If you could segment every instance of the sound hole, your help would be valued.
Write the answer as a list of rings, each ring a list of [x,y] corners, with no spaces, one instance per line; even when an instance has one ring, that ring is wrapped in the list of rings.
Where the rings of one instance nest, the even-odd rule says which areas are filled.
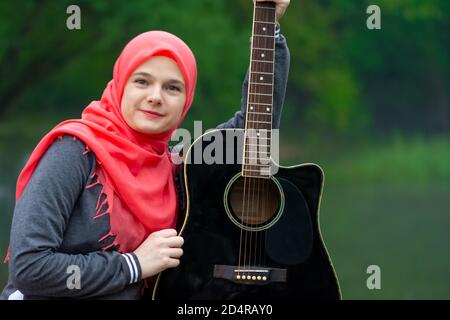
[[[280,192],[277,186],[271,179],[242,177],[242,176],[234,181],[230,189],[229,198],[229,205],[233,213],[240,222],[241,223],[248,226],[261,226],[271,221],[275,216],[280,205]]]

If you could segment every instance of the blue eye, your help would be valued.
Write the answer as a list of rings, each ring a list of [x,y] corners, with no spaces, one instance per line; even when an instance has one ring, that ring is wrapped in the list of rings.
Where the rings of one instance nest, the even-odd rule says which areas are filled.
[[[133,82],[140,84],[141,85],[146,85],[147,83],[147,81],[143,79],[137,79]]]
[[[171,85],[169,85],[168,88],[170,90],[181,91],[179,87]]]

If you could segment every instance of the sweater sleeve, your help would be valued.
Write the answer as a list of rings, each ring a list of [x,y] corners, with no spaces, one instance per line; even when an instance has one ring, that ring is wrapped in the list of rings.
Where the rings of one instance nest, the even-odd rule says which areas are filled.
[[[94,156],[88,157],[82,155],[85,148],[83,143],[68,136],[64,136],[53,143],[41,159],[15,208],[11,230],[9,272],[12,283],[23,295],[50,297],[92,298],[115,293],[122,290],[127,286],[140,280],[141,272],[138,260],[134,254],[124,254],[114,251],[96,251],[85,254],[67,254],[58,250],[61,244],[75,204],[86,183],[95,160]]]
[[[277,34],[275,42],[275,56],[274,77],[273,100],[273,112],[272,125],[274,129],[280,128],[280,124],[288,78],[290,63],[290,54],[286,39],[282,34]],[[216,127],[219,129],[230,128],[245,128],[245,118],[248,89],[248,80],[249,72],[248,69],[242,86],[241,109],[235,113],[234,117]]]

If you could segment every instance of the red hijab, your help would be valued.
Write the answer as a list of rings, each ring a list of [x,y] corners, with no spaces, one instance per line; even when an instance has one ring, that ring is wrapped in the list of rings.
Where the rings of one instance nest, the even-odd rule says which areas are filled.
[[[115,236],[114,245],[119,245],[122,252],[133,250],[151,233],[158,230],[175,226],[177,205],[173,174],[173,167],[168,149],[168,143],[173,132],[180,124],[193,101],[197,72],[194,55],[187,45],[179,38],[169,33],[160,31],[151,31],[139,35],[128,43],[115,63],[113,77],[104,91],[100,101],[93,101],[84,110],[80,119],[68,120],[61,123],[54,128],[39,142],[19,176],[16,188],[16,202],[19,199],[42,156],[55,139],[69,133],[84,142],[90,151],[94,152],[98,165],[97,175],[99,181],[103,186],[102,193],[106,194],[111,227],[111,231],[107,236]],[[186,100],[181,118],[177,126],[166,132],[153,135],[146,135],[138,132],[129,127],[122,115],[120,103],[128,78],[137,67],[153,56],[165,56],[171,58],[176,62],[184,77],[186,90]]]

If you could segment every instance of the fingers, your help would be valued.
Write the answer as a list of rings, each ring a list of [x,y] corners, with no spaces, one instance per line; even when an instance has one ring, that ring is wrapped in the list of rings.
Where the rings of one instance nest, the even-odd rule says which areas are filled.
[[[181,257],[183,254],[183,250],[180,248],[170,248],[165,250],[165,255],[166,255],[171,258],[177,259]]]
[[[164,229],[155,232],[151,234],[149,241],[154,241],[163,247],[169,247],[169,248],[173,247],[177,248],[181,247],[184,243],[184,239],[180,236],[177,236],[178,232],[174,229]]]
[[[162,260],[163,262],[163,269],[169,268],[173,268],[179,266],[180,262],[180,260],[179,260],[183,253],[183,250],[180,248],[170,248],[164,250],[163,255],[166,257]]]
[[[164,238],[176,236],[179,233],[174,229],[161,229],[163,230],[156,231],[152,233],[153,236],[157,236],[164,237]]]
[[[180,248],[184,244],[184,240],[182,237],[178,236],[173,236],[175,237],[172,237],[164,239],[164,243],[167,247],[172,248]]]
[[[174,268],[178,266],[179,266],[180,262],[180,260],[176,259],[169,259],[167,263],[166,268]]]

